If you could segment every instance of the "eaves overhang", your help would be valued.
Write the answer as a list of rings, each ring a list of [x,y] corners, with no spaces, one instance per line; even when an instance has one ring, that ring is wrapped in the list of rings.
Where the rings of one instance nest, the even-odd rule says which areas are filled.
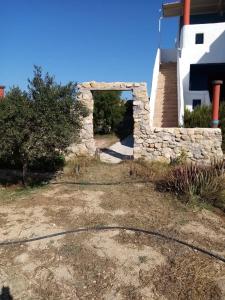
[[[191,3],[191,15],[209,14],[216,13],[221,13],[225,12],[225,0],[192,0]],[[172,2],[163,4],[163,9],[162,7],[164,17],[174,17],[183,16],[183,1],[176,1]]]

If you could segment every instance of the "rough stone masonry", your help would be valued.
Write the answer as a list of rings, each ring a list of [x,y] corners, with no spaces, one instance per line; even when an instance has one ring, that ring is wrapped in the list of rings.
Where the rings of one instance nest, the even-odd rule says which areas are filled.
[[[220,129],[202,128],[193,128],[189,129],[183,128],[151,128],[141,135],[137,141],[138,156],[136,152],[136,157],[142,157],[148,160],[171,162],[173,160],[183,157],[190,162],[195,162],[207,164],[214,160],[218,160],[223,158],[223,153],[221,148],[222,138]]]
[[[94,101],[92,91],[116,90],[121,91],[132,91],[133,97],[133,107],[134,129],[134,136],[139,136],[142,130],[148,130],[149,126],[149,117],[150,113],[149,108],[149,100],[147,92],[147,87],[146,83],[140,83],[118,82],[109,83],[101,82],[89,82],[85,83],[82,83],[78,85],[77,101],[81,101],[85,104],[91,114],[83,120],[83,127],[81,131],[80,138],[80,145],[72,145],[69,150],[71,151],[70,157],[74,154],[83,155],[94,155],[96,151],[93,128],[93,119]]]
[[[96,151],[93,128],[93,117],[94,101],[92,91],[116,90],[123,91],[132,91],[133,97],[134,138],[134,159],[156,160],[169,162],[180,157],[181,155],[185,155],[188,161],[202,163],[208,163],[213,160],[223,158],[223,153],[221,148],[222,140],[221,129],[199,128],[188,129],[184,128],[155,128],[150,125],[150,107],[146,83],[116,82],[110,83],[93,81],[79,84],[78,87],[77,100],[83,102],[89,110],[89,116],[83,119],[83,126],[80,135],[80,143],[75,145],[71,145],[69,158],[75,155],[95,155]]]

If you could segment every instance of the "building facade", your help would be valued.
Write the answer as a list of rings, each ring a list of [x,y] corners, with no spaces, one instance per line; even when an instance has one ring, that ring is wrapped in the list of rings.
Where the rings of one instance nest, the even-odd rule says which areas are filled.
[[[178,29],[178,36],[176,45],[174,49],[158,49],[153,75],[151,99],[151,119],[152,125],[164,127],[168,124],[168,127],[183,124],[184,109],[192,110],[199,105],[209,105],[212,101],[215,80],[220,80],[221,89],[220,98],[225,98],[225,89],[222,83],[225,82],[225,0],[185,0],[164,4],[162,9],[164,18],[176,17],[180,17],[180,25]],[[168,111],[172,113],[171,118],[168,114]]]

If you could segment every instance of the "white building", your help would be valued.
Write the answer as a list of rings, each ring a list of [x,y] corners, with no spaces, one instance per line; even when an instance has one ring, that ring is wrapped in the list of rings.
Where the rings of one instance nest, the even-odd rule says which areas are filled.
[[[221,80],[225,82],[225,0],[184,0],[182,1],[175,1],[172,3],[164,4],[162,8],[164,18],[176,17],[180,17],[180,26],[178,33],[177,46],[173,49],[158,49],[154,68],[150,103],[151,107],[151,118],[152,126],[161,127],[176,127],[183,124],[184,108],[192,110],[198,105],[211,104],[213,96],[213,80]],[[225,98],[225,89],[223,84],[220,97]]]

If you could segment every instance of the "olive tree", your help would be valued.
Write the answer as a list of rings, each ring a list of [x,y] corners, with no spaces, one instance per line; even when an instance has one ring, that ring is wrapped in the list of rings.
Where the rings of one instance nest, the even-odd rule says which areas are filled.
[[[28,92],[21,91],[17,86],[11,89],[0,104],[0,158],[20,162],[23,172],[23,181],[25,184],[27,170],[34,161],[42,158],[50,160],[64,152],[69,145],[77,140],[81,126],[81,119],[86,116],[87,110],[81,103],[75,100],[76,90],[76,84],[70,83],[66,85],[57,84],[52,76],[48,74],[43,75],[41,68],[35,66],[33,79],[29,81]]]

